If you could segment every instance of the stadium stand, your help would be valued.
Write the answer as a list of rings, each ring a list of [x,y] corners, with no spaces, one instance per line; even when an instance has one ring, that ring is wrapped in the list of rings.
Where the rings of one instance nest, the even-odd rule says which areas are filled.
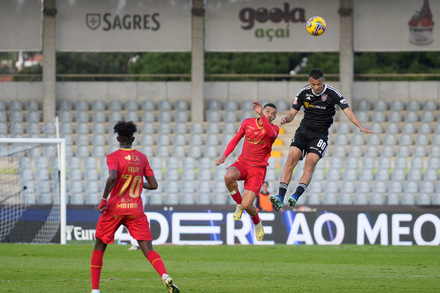
[[[140,102],[132,100],[124,102],[116,100],[108,102],[97,100],[91,102],[84,100],[76,101],[60,100],[57,105],[60,124],[60,134],[67,141],[68,195],[70,204],[94,204],[107,176],[105,155],[118,147],[112,127],[115,122],[124,118],[137,121],[139,131],[135,140],[137,148],[146,152],[159,182],[160,188],[146,194],[149,204],[232,204],[227,195],[223,180],[225,168],[214,167],[215,158],[219,156],[236,132],[242,119],[246,117],[255,117],[251,102],[209,100],[206,106],[206,121],[198,123],[190,123],[190,104],[183,100],[172,102],[163,100],[157,103],[148,100]],[[371,204],[378,205],[415,204],[424,205],[435,204],[440,201],[440,187],[438,183],[440,168],[440,115],[438,103],[432,99],[424,102],[413,101],[406,103],[400,101],[386,102],[382,100],[373,103],[365,99],[358,102],[357,116],[376,134],[372,135],[361,134],[350,123],[338,122],[331,129],[329,152],[317,166],[312,183],[309,187],[303,203],[332,205]],[[0,102],[0,133],[2,137],[55,137],[55,125],[43,125],[41,105],[35,101],[22,102],[14,100],[10,102]],[[280,144],[273,147],[274,152],[266,178],[275,191],[293,132],[289,129],[279,135]],[[41,172],[29,174],[28,157],[20,157],[21,179],[30,181],[29,175],[43,182],[52,172]],[[30,157],[47,157],[46,163],[39,159],[39,169],[51,169],[44,167],[56,153],[56,149],[47,149],[45,154],[31,148],[26,155]],[[25,198],[30,203],[48,202],[51,191],[37,185],[32,187],[38,195],[37,199]],[[302,162],[300,162],[294,173],[289,192],[301,176]],[[289,104],[285,101],[277,101],[280,117],[289,110]],[[240,151],[236,149],[226,163],[231,163]],[[173,166],[167,160],[174,160]]]

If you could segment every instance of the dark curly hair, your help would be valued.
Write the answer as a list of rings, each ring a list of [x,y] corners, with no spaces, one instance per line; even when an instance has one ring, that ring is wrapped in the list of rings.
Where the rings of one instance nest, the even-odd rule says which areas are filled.
[[[311,77],[311,78],[316,80],[324,77],[324,73],[319,69],[316,68],[312,69],[309,73],[309,77]]]
[[[137,126],[131,121],[125,122],[127,121],[119,121],[114,125],[113,130],[114,128],[114,133],[117,133],[119,137],[132,138],[135,132],[137,132]]]

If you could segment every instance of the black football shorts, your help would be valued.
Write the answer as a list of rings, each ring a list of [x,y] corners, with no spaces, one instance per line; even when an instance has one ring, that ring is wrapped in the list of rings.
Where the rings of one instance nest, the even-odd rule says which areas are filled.
[[[311,131],[304,127],[299,127],[296,132],[294,138],[293,137],[290,147],[294,146],[298,148],[302,151],[304,157],[308,153],[313,153],[317,154],[321,158],[324,156],[328,146],[328,133],[320,133]]]

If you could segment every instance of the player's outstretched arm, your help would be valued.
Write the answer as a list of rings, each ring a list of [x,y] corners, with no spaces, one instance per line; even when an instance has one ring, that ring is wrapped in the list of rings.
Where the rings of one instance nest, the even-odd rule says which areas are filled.
[[[223,154],[218,160],[217,158],[215,165],[217,166],[224,163],[226,159],[226,158]]]
[[[243,124],[245,122],[242,122],[242,124],[240,127],[240,128],[236,134],[231,140],[228,144],[223,154],[220,158],[216,160],[216,166],[221,164],[225,162],[226,159],[229,155],[235,148],[243,136],[245,136]]]
[[[362,125],[362,124],[358,119],[354,113],[352,112],[350,108],[345,108],[343,111],[345,115],[349,118],[349,120],[359,128],[360,132],[370,133],[374,133],[372,131]]]
[[[298,112],[298,110],[291,108],[289,112],[286,116],[281,119],[280,123],[281,125],[289,123],[292,121]]]
[[[253,107],[256,113],[261,116],[262,114],[263,116],[263,109],[260,103],[258,102],[260,101],[256,101],[254,102],[253,103]]]

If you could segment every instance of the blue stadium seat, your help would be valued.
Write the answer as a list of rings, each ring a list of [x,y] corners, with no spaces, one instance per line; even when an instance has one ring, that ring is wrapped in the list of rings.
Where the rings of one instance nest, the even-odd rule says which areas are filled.
[[[358,107],[357,105],[358,110],[363,111],[369,111],[373,109],[372,105],[370,101],[366,99],[361,99],[358,103]]]
[[[399,205],[400,203],[400,197],[398,193],[390,193],[389,195],[388,193],[387,200],[387,205]]]
[[[384,181],[375,181],[373,185],[373,186],[372,190],[373,194],[383,194],[387,192],[387,183]]]
[[[405,115],[405,122],[412,123],[419,121],[419,118],[417,112],[413,111],[407,111]]]
[[[75,105],[75,110],[76,108],[77,112],[88,111],[89,109],[89,102],[86,100],[81,100],[77,101]]]
[[[14,111],[20,111],[20,113],[23,109],[23,103],[19,100],[12,100],[11,102],[10,100],[9,106],[9,110]]]
[[[388,134],[395,134],[399,133],[399,125],[398,127],[397,123],[388,123],[386,127],[385,132]]]
[[[125,121],[133,121],[135,124],[139,122],[139,116],[137,112],[135,111],[127,111],[125,117]]]
[[[365,143],[365,139],[363,134],[361,133],[354,133],[351,139],[351,145],[363,146]]]
[[[401,198],[401,205],[408,205],[412,206],[416,204],[416,202],[414,194],[408,193],[404,193]]]
[[[336,193],[334,193],[330,191],[326,191],[325,195],[324,193],[323,204],[326,205],[336,205],[337,203],[337,197]]]
[[[371,127],[369,127],[372,132],[373,130],[373,133],[378,134],[382,134],[384,130],[381,123],[374,122],[369,126]]]
[[[425,110],[429,110],[434,111],[438,109],[438,106],[437,101],[433,100],[425,100],[423,104],[423,109]]]
[[[422,107],[421,103],[417,100],[410,100],[407,104],[407,110],[410,111],[418,111],[422,109]]]
[[[381,159],[382,158],[390,158],[395,156],[394,152],[394,148],[392,146],[386,145],[384,146],[383,146],[380,152]]]
[[[379,193],[374,193],[370,196],[369,200],[369,204],[372,205],[384,205],[385,201],[385,198],[383,194]]]
[[[174,132],[176,135],[181,134],[183,135],[187,133],[188,132],[186,123],[176,123],[174,127]]]
[[[403,119],[401,112],[402,111],[396,111],[394,110],[390,112],[388,116],[388,120],[389,122],[398,123],[402,121]]]
[[[419,205],[430,206],[432,203],[431,197],[430,195],[425,193],[422,193],[417,196],[416,201],[417,205]]]
[[[362,149],[360,145],[352,145],[349,150],[348,154],[349,158],[359,158],[363,156],[362,151]]]
[[[399,127],[397,123],[389,122],[391,123],[387,123],[385,132],[388,134],[397,134],[399,131]]]
[[[176,101],[174,105],[175,105],[175,110],[178,111],[186,111],[190,109],[188,101],[184,100],[179,100],[177,101]]]
[[[143,112],[147,112],[148,110],[148,112],[153,111],[155,110],[156,106],[155,102],[150,100],[144,100],[141,105],[141,108]]]
[[[435,121],[435,115],[433,111],[429,110],[425,110],[421,115],[421,122],[427,123],[431,123]]]
[[[160,110],[162,112],[166,111],[167,112],[171,111],[172,109],[172,103],[170,101],[166,100],[161,100],[158,105],[158,110]]]
[[[383,111],[389,110],[388,109],[388,105],[386,101],[382,100],[377,100],[374,104],[374,110]]]
[[[353,202],[352,198],[351,193],[348,193],[342,192],[338,199],[338,204],[341,205],[352,205],[353,203]]]
[[[167,135],[171,134],[171,124],[169,123],[160,123],[158,127],[157,132],[160,135]]]
[[[358,193],[355,194],[354,203],[354,205],[368,205],[368,196],[367,194],[358,192]]]
[[[189,121],[189,117],[187,111],[176,111],[174,121],[175,121],[179,123],[185,123]]]
[[[220,112],[213,110],[209,110],[207,114],[207,121],[211,123],[217,123],[221,122],[221,116]]]
[[[27,117],[27,122],[32,123],[36,123],[40,122],[40,115],[38,111],[34,111],[32,110],[28,112]]]
[[[406,108],[405,107],[404,103],[400,100],[393,100],[390,105],[390,110],[401,111],[402,111]]]
[[[208,103],[208,110],[213,111],[218,111],[222,110],[222,105],[221,101],[217,100],[210,100]]]
[[[370,193],[371,191],[370,182],[366,181],[359,181],[356,187],[357,194],[358,193],[364,194],[366,193]],[[360,178],[361,180],[363,179],[361,178]]]
[[[239,105],[237,101],[233,100],[228,100],[225,102],[224,109],[228,112],[235,112],[239,109]]]
[[[144,124],[147,123],[152,123],[156,121],[156,117],[154,112],[147,111],[142,113],[142,121]]]
[[[225,205],[227,204],[228,196],[228,191],[224,183],[224,181],[215,181],[213,189],[213,193],[212,204],[217,205]]]

